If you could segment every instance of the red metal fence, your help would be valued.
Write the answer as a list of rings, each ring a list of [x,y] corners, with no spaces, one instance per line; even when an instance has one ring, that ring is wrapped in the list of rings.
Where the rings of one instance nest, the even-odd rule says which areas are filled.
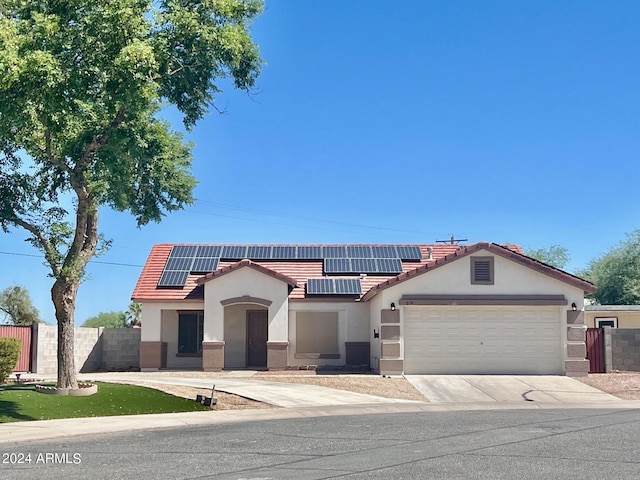
[[[0,337],[11,338],[18,338],[21,342],[21,353],[17,364],[13,371],[17,372],[31,372],[31,358],[32,336],[32,326],[12,326],[0,325]]]
[[[590,365],[589,373],[605,373],[604,354],[604,336],[602,328],[588,328],[586,332],[586,357],[589,361]]]

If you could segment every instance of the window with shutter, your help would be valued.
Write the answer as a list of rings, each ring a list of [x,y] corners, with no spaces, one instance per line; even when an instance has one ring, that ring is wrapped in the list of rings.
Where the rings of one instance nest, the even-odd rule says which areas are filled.
[[[471,284],[488,285],[494,285],[494,257],[471,257]]]

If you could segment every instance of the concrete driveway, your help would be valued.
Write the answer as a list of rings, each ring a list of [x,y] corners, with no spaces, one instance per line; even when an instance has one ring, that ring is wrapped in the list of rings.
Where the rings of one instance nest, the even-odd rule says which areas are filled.
[[[461,375],[406,375],[406,379],[433,403],[468,403],[491,402],[531,402],[560,404],[565,403],[594,404],[617,404],[625,401],[568,377],[562,376]]]

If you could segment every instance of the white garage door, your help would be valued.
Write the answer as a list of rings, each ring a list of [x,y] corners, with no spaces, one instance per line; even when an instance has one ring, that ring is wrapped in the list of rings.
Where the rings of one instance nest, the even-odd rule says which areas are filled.
[[[547,307],[437,307],[403,307],[404,367],[406,374],[563,374],[560,309]]]

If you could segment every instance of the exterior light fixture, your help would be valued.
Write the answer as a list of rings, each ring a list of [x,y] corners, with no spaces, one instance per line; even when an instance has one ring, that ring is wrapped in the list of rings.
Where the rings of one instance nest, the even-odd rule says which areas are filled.
[[[391,306],[391,311],[395,311],[396,309],[395,303],[392,302],[390,308]]]
[[[374,338],[379,338],[379,333],[374,327],[373,332]]]
[[[572,311],[576,311],[577,309],[576,303],[575,302],[571,304]]]

